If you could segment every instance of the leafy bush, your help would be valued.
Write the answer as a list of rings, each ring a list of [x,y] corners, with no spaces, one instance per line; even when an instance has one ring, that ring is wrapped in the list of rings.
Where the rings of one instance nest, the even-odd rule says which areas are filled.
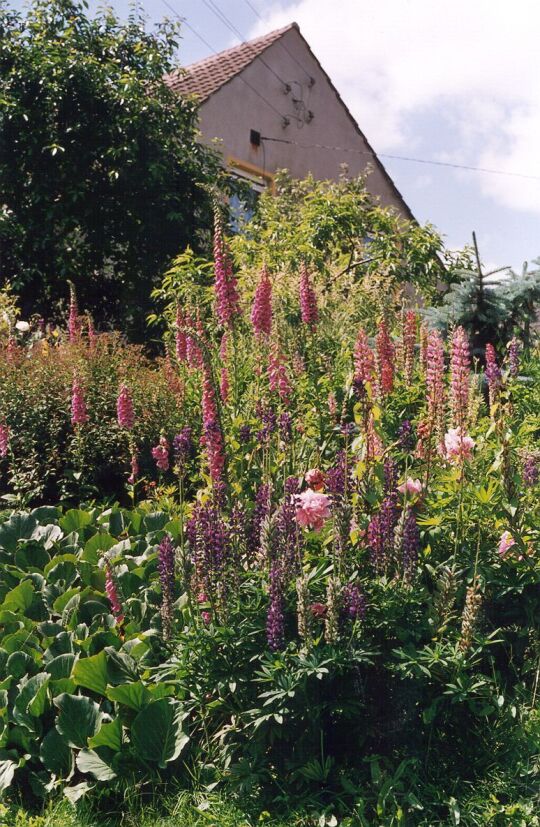
[[[362,330],[351,353],[354,330],[338,327],[305,269],[300,277],[300,307],[290,316],[291,296],[274,298],[274,329],[268,327],[268,275],[263,275],[256,291],[251,329],[242,321],[236,285],[218,235],[215,302],[202,303],[199,321],[180,307],[172,333],[178,360],[173,372],[185,389],[180,413],[167,391],[159,408],[162,374],[114,337],[85,342],[70,318],[71,342],[6,351],[3,367],[11,395],[9,427],[4,445],[17,444],[26,418],[38,416],[39,377],[50,371],[62,402],[53,402],[79,451],[93,451],[116,420],[117,379],[126,378],[135,402],[133,423],[114,426],[129,458],[129,439],[154,447],[151,461],[162,466],[161,483],[137,506],[43,507],[6,514],[0,529],[0,664],[1,777],[5,786],[26,787],[45,797],[62,786],[72,801],[93,789],[110,798],[128,788],[149,793],[171,778],[209,790],[217,783],[239,795],[277,807],[293,797],[326,825],[342,814],[359,824],[458,824],[460,817],[534,820],[527,802],[534,798],[538,780],[539,549],[537,399],[526,395],[515,352],[488,360],[486,392],[472,372],[465,331],[454,330],[447,352],[438,334],[421,329],[416,313],[407,310],[391,338],[387,321],[379,320],[374,341]],[[87,418],[69,425],[69,388],[73,368],[85,381]],[[172,455],[172,434],[188,421],[192,431],[180,430]],[[17,464],[7,452],[3,467],[17,473]],[[23,396],[35,376],[33,399]]]

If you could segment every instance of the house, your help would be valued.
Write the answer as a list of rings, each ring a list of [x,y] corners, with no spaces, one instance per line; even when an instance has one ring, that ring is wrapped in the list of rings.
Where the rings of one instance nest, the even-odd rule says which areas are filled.
[[[167,76],[168,85],[180,95],[195,95],[200,101],[199,115],[202,140],[211,144],[217,139],[227,167],[249,182],[256,191],[272,185],[276,170],[287,169],[294,178],[304,178],[309,172],[317,179],[337,180],[345,163],[350,176],[356,176],[371,167],[366,186],[383,206],[393,206],[404,218],[413,219],[412,213],[333,84],[303,37],[297,24],[293,23],[285,27],[206,58]]]

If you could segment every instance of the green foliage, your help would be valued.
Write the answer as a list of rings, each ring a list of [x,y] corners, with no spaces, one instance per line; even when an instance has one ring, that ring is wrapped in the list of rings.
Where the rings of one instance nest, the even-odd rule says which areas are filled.
[[[463,325],[469,333],[475,347],[482,350],[488,342],[500,344],[508,341],[513,334],[518,334],[527,347],[531,341],[531,325],[535,321],[537,310],[540,304],[540,269],[529,270],[526,264],[520,276],[509,269],[505,277],[495,282],[487,280],[482,273],[472,269],[456,269],[452,274],[454,279],[440,306],[428,308],[424,313],[430,324],[446,332],[451,326]],[[540,260],[534,263],[540,264]]]
[[[67,279],[73,280],[86,307],[101,322],[121,321],[140,337],[150,291],[158,274],[180,248],[197,238],[198,231],[210,222],[210,205],[207,190],[220,176],[217,156],[196,141],[196,103],[179,97],[168,88],[162,77],[175,68],[173,58],[178,40],[178,28],[166,22],[148,32],[143,14],[133,9],[126,24],[120,22],[109,7],[90,16],[81,0],[35,1],[24,16],[0,5],[0,162],[2,279],[9,279],[22,301],[24,319],[32,312],[48,317],[67,296]]]
[[[261,195],[255,214],[234,240],[233,249],[237,260],[241,267],[258,268],[265,262],[272,272],[297,272],[302,261],[322,274],[327,281],[341,272],[353,273],[355,283],[359,284],[373,276],[383,274],[392,283],[409,282],[432,293],[444,270],[438,256],[443,251],[440,236],[429,226],[423,227],[401,218],[391,209],[380,207],[367,190],[364,178],[350,179],[344,177],[337,182],[317,181],[310,177],[300,181],[293,180],[282,174],[276,178],[276,194],[266,192]]]

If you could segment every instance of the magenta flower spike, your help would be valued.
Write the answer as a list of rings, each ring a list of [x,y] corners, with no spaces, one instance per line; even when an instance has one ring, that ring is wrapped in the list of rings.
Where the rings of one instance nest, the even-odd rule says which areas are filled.
[[[85,424],[88,420],[88,415],[85,401],[83,388],[77,376],[74,376],[72,387],[71,410],[71,422],[73,427]]]
[[[117,401],[117,418],[119,426],[127,430],[132,430],[134,425],[135,419],[134,409],[130,391],[126,384],[122,384],[120,390]]]
[[[302,264],[301,269],[299,295],[300,297],[300,309],[302,322],[308,326],[313,331],[317,325],[318,319],[318,311],[317,300],[306,265]]]
[[[259,282],[256,289],[251,310],[251,322],[255,336],[260,340],[270,336],[272,323],[272,286],[266,266],[263,266],[261,273]]]

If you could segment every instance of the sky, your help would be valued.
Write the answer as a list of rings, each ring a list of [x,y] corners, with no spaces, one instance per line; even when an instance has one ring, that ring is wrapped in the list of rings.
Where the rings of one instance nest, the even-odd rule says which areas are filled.
[[[246,40],[295,20],[376,152],[488,168],[519,175],[490,174],[380,158],[418,220],[436,225],[449,248],[460,248],[469,242],[475,229],[484,265],[489,269],[508,265],[519,271],[524,262],[540,257],[540,79],[537,63],[540,3],[535,0],[378,0],[189,0],[142,0],[150,24],[165,17],[183,16],[217,52],[241,41],[211,8],[217,6]],[[184,26],[178,57],[183,66],[208,55],[211,50]],[[129,13],[129,0],[108,0],[121,17]],[[13,0],[12,5],[21,8],[23,0]],[[91,10],[102,4],[89,0]]]

